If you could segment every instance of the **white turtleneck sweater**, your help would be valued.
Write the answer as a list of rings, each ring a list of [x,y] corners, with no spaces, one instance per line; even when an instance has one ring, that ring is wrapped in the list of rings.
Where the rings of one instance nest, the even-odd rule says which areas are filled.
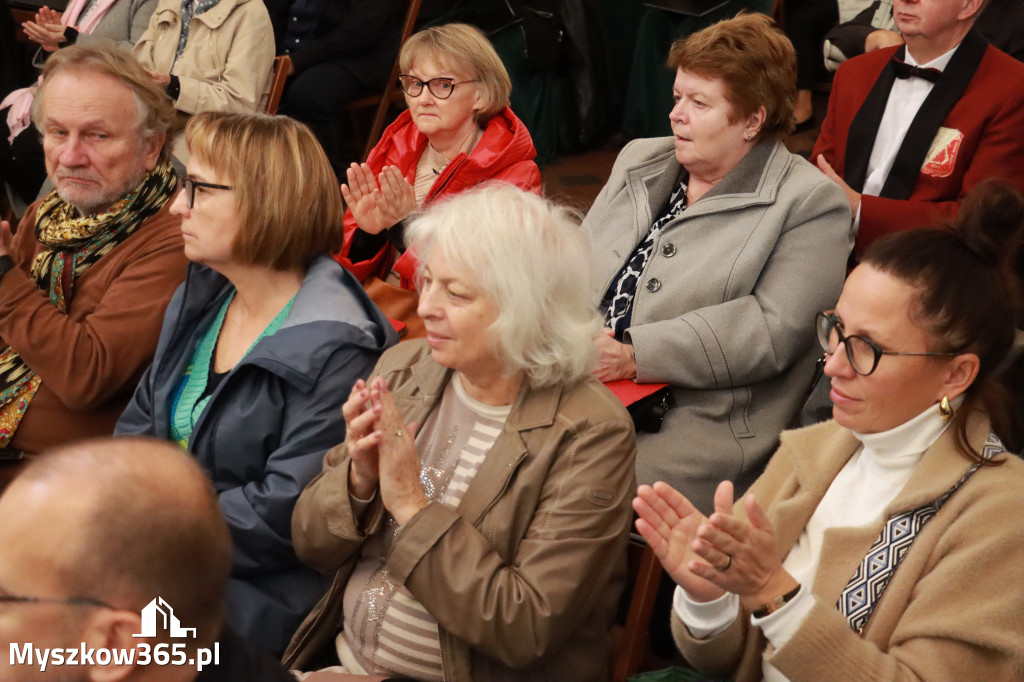
[[[853,433],[862,445],[834,479],[794,546],[781,564],[801,585],[799,593],[783,607],[763,618],[751,618],[752,625],[761,628],[771,646],[781,648],[800,627],[813,608],[816,598],[812,593],[814,578],[820,559],[824,533],[829,528],[863,526],[873,522],[906,484],[925,450],[935,442],[949,424],[941,418],[933,405],[916,417],[888,431],[870,434]],[[723,632],[740,615],[739,596],[729,593],[712,602],[701,603],[691,600],[681,587],[677,587],[674,597],[674,610],[695,638],[708,638]],[[786,678],[770,664],[764,663],[763,674],[765,682],[786,682]],[[963,399],[952,400],[955,409]]]

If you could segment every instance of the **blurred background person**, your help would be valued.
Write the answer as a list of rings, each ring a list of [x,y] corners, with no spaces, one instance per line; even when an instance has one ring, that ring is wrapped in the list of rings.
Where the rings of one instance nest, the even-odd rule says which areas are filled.
[[[339,124],[339,113],[345,104],[365,95],[378,93],[389,74],[400,45],[402,25],[407,3],[400,0],[265,0],[274,27],[277,55],[290,55],[292,70],[286,83],[279,111],[309,125],[325,150],[339,178],[344,178],[346,151]]]
[[[789,41],[765,15],[746,14],[713,25],[674,44],[667,63],[676,69],[675,105],[669,116],[675,137],[635,140],[621,151],[609,178],[582,225],[592,244],[594,300],[605,319],[605,332],[597,337],[599,379],[671,384],[676,406],[666,413],[660,432],[638,435],[637,478],[642,483],[664,480],[684,491],[701,510],[710,511],[715,484],[727,478],[744,490],[760,472],[779,435],[797,415],[814,369],[814,313],[832,304],[840,291],[851,242],[849,209],[844,197],[812,165],[787,151],[782,140],[791,129],[796,57]]]
[[[745,681],[1015,679],[1024,664],[1024,641],[1018,635],[1024,603],[1024,529],[1012,520],[1024,503],[1024,461],[1006,452],[1001,437],[1011,442],[1010,400],[998,371],[1012,343],[1019,312],[1019,284],[1011,268],[1024,222],[1024,201],[1009,188],[982,186],[949,229],[908,231],[873,243],[847,280],[835,309],[818,314],[817,329],[831,383],[834,421],[783,434],[781,446],[746,498],[733,504],[732,486],[726,482],[717,490],[714,515],[705,519],[680,493],[664,483],[641,487],[634,505],[640,517],[637,525],[677,584],[672,629],[686,659],[704,673]]]
[[[409,226],[409,243],[421,259],[419,313],[426,325],[427,339],[404,342],[384,355],[368,383],[357,383],[342,410],[348,427],[345,442],[327,453],[322,474],[302,493],[292,524],[296,548],[304,562],[336,577],[333,586],[294,638],[284,661],[291,667],[306,667],[324,648],[348,673],[381,672],[425,680],[606,680],[611,662],[609,635],[624,578],[635,448],[632,423],[621,403],[593,377],[593,336],[599,324],[588,298],[586,244],[568,213],[531,194],[494,183],[438,203]]]
[[[875,0],[848,21],[839,24],[827,33],[824,49],[826,67],[834,72],[842,62],[866,52],[903,44],[903,35],[897,30],[893,14],[893,0]],[[1024,61],[1024,0],[988,0],[980,10],[975,27],[990,44],[1012,56],[1019,61]]]
[[[51,53],[62,47],[81,42],[85,44],[99,38],[111,40],[132,46],[137,42],[145,30],[158,0],[70,0],[62,13],[44,6],[38,11],[32,21],[23,22],[22,27],[28,39],[37,44],[42,51]]]
[[[293,631],[327,586],[315,572],[300,565],[291,544],[291,513],[300,491],[316,474],[325,451],[346,436],[340,409],[355,381],[368,375],[382,351],[397,341],[397,333],[367,297],[358,282],[327,255],[338,246],[343,211],[331,167],[308,127],[284,117],[206,112],[193,117],[185,131],[191,154],[187,177],[171,209],[181,218],[190,272],[167,309],[157,354],[116,428],[119,435],[147,435],[176,442],[193,453],[212,478],[235,544],[232,577],[227,586],[227,620],[241,635],[279,655]]]
[[[156,5],[156,0],[71,0],[62,14],[45,6],[36,13],[33,21],[22,22],[22,28],[29,39],[40,46],[33,63],[41,69],[47,55],[62,47],[80,43],[85,44],[97,39],[106,39],[125,44],[129,48],[142,36]],[[0,110],[7,108],[6,118],[0,125],[0,179],[6,181],[21,202],[28,205],[35,199],[46,176],[44,157],[40,139],[31,133],[21,134],[31,127],[30,110],[35,87],[27,87],[11,91],[7,89],[0,90],[4,96],[0,104]]]
[[[134,55],[170,95],[182,120],[193,114],[205,111],[254,112],[264,105],[272,75],[274,55],[273,30],[265,4],[259,0],[159,0],[146,31],[134,47]],[[175,141],[174,156],[187,164],[187,149],[182,136]]]
[[[336,258],[366,284],[371,296],[389,317],[409,324],[408,337],[421,336],[424,328],[415,312],[417,303],[413,282],[417,263],[415,257],[406,251],[402,221],[435,199],[458,192],[488,179],[498,179],[539,194],[541,190],[540,172],[534,160],[536,153],[529,132],[508,106],[511,82],[502,61],[480,29],[466,24],[446,24],[416,33],[403,45],[400,54],[401,84],[409,108],[387,129],[365,163],[350,165],[342,192],[347,204],[344,245]]]
[[[796,85],[797,89],[794,107],[794,134],[814,130],[815,124],[812,97],[812,86],[821,79],[827,81],[822,55],[825,34],[839,21],[839,6],[837,0],[784,0],[785,30],[792,42],[796,53],[797,65]]]

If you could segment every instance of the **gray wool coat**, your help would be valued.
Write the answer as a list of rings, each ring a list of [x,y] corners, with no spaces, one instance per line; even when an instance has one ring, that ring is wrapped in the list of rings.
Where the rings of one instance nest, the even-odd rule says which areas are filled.
[[[840,292],[853,239],[850,209],[842,191],[808,162],[788,152],[781,142],[765,139],[749,152],[732,171],[660,232],[638,284],[631,323],[623,340],[634,345],[639,383],[666,382],[672,385],[677,405],[667,413],[660,433],[638,433],[637,479],[640,484],[664,480],[680,490],[705,513],[710,512],[716,483],[727,478],[737,484],[737,494],[754,480],[777,445],[780,432],[791,424],[807,392],[819,350],[814,334],[814,314],[834,306]],[[663,208],[683,171],[675,156],[672,137],[635,140],[624,148],[582,226],[592,243],[596,306]]]
[[[96,27],[92,34],[79,36],[77,42],[83,44],[99,38],[103,38],[133,45],[139,40],[146,29],[157,4],[157,0],[118,0],[108,10]]]

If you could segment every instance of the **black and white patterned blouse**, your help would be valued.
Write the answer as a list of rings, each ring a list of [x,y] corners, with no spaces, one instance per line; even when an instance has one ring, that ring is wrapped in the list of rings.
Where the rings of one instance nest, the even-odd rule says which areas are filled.
[[[687,206],[687,185],[688,175],[684,172],[659,217],[655,220],[646,236],[636,248],[623,267],[613,280],[602,301],[602,307],[605,312],[605,326],[613,329],[616,339],[621,341],[624,333],[630,325],[637,284],[653,250],[657,235],[666,225],[681,214]]]

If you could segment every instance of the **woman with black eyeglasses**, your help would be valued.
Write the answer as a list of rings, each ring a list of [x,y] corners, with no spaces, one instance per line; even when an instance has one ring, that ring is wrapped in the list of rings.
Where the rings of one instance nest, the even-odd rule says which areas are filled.
[[[498,54],[480,30],[467,24],[446,24],[416,33],[401,47],[399,79],[408,107],[385,132],[365,163],[351,165],[341,190],[349,209],[345,217],[344,244],[335,257],[364,283],[372,299],[392,318],[409,324],[407,337],[421,336],[424,328],[416,313],[417,298],[413,283],[417,263],[412,254],[404,252],[403,221],[422,206],[487,180],[502,180],[539,195],[542,187],[534,146],[529,132],[508,106],[511,82]]]
[[[833,421],[787,433],[763,475],[734,507],[731,483],[719,485],[711,518],[702,517],[685,497],[664,483],[641,487],[634,506],[640,517],[637,525],[677,584],[672,629],[685,658],[703,672],[746,681],[1011,680],[1024,668],[1024,526],[1017,519],[1024,504],[1024,462],[1005,450],[1019,448],[1009,413],[1010,400],[999,373],[1012,344],[1019,312],[1019,283],[1011,268],[1024,224],[1024,199],[1005,186],[987,185],[967,201],[958,220],[943,230],[908,231],[873,243],[848,278],[835,309],[817,316],[818,336],[826,356],[825,372],[832,380]]]
[[[186,279],[168,305],[154,361],[117,424],[116,435],[143,435],[174,441],[190,451],[211,476],[233,539],[233,569],[226,593],[226,620],[240,635],[279,655],[293,632],[327,586],[321,575],[301,565],[291,545],[291,514],[300,492],[319,470],[324,453],[346,436],[340,408],[355,382],[369,374],[383,350],[397,341],[397,333],[365,294],[357,281],[328,256],[340,239],[342,208],[328,160],[307,126],[285,117],[205,112],[191,118],[185,132],[190,154],[186,179],[170,210],[181,217],[185,256],[191,261]]]

